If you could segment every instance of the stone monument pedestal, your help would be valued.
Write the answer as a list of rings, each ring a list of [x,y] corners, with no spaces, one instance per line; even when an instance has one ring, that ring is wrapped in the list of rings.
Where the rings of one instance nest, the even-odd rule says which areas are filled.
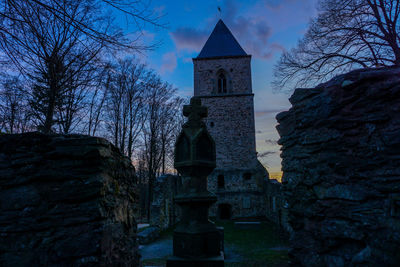
[[[223,243],[223,233],[212,222],[208,220],[208,212],[209,206],[217,200],[215,195],[207,191],[179,195],[175,198],[175,202],[182,207],[182,216],[181,221],[173,233],[173,256],[167,260],[167,267],[178,267],[182,266],[193,267],[199,266],[210,267],[224,266]],[[194,177],[190,177],[189,179],[197,179]]]
[[[176,228],[173,235],[173,256],[167,260],[167,267],[217,267],[224,266],[223,243],[223,235],[213,222],[209,221],[208,216],[208,211],[210,206],[217,201],[217,197],[207,190],[207,177],[215,167],[215,144],[201,119],[207,116],[207,109],[201,105],[201,99],[192,97],[190,105],[184,106],[183,114],[190,119],[183,125],[183,129],[177,140],[175,147],[175,155],[174,166],[182,176],[183,186],[183,192],[175,197],[174,201],[181,207],[182,213],[181,221]]]

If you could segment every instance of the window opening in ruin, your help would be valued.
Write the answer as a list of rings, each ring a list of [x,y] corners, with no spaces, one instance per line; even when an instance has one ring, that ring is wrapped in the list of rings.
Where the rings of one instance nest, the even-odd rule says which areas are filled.
[[[214,127],[214,122],[210,122],[210,127]]]
[[[225,75],[222,73],[221,72],[218,76],[218,93],[227,93],[227,81]]]
[[[218,207],[218,211],[219,219],[224,220],[231,219],[232,215],[232,206],[229,204],[220,204]]]
[[[246,180],[250,180],[252,175],[250,174],[252,173],[244,173],[243,175],[243,179]]]
[[[218,177],[217,181],[218,187],[219,189],[223,189],[225,186],[224,176],[222,175],[218,175]]]

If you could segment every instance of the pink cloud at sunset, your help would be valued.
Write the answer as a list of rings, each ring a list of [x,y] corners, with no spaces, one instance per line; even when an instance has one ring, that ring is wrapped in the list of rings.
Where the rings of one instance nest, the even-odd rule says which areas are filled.
[[[164,54],[162,57],[162,64],[160,68],[160,72],[163,73],[169,72],[173,72],[177,66],[177,58],[175,52],[171,52]]]
[[[178,51],[185,50],[192,52],[199,52],[203,45],[206,41],[209,34],[209,32],[204,30],[198,30],[193,28],[185,27],[181,27],[170,33],[170,35],[175,44],[176,47]]]
[[[310,11],[315,4],[317,0],[293,0],[271,1],[259,1],[250,8],[241,9],[241,1],[231,0],[226,0],[221,3],[222,11],[222,18],[247,53],[258,59],[271,60],[274,54],[278,54],[285,50],[285,45],[273,39],[273,35],[278,33],[293,25],[308,22],[310,15]],[[177,51],[200,52],[201,49],[219,17],[217,14],[207,18],[204,28],[188,27],[180,27],[169,33],[174,43]]]

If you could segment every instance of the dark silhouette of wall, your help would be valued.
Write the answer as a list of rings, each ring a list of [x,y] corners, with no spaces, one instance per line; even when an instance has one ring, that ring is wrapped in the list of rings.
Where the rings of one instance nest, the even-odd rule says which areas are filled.
[[[400,262],[400,79],[400,68],[387,68],[385,69],[368,69],[355,71],[337,77],[312,89],[297,89],[291,97],[292,109],[277,115],[278,124],[277,128],[281,137],[279,142],[282,146],[283,190],[288,203],[289,221],[292,228],[290,253],[294,265],[311,266],[394,266]]]
[[[38,133],[26,133],[28,134],[6,135],[0,136],[0,266],[138,266],[139,262],[138,247],[136,239],[136,222],[133,216],[136,210],[137,196],[135,192],[136,180],[134,169],[129,159],[123,156],[117,149],[104,139],[77,135],[46,135]]]

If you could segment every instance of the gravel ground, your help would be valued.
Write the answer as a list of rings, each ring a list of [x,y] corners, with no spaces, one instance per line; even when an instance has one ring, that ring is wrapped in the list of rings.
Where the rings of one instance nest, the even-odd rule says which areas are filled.
[[[159,239],[149,244],[139,246],[139,250],[142,256],[142,260],[151,259],[164,258],[170,255],[172,255],[172,237],[170,238]]]

